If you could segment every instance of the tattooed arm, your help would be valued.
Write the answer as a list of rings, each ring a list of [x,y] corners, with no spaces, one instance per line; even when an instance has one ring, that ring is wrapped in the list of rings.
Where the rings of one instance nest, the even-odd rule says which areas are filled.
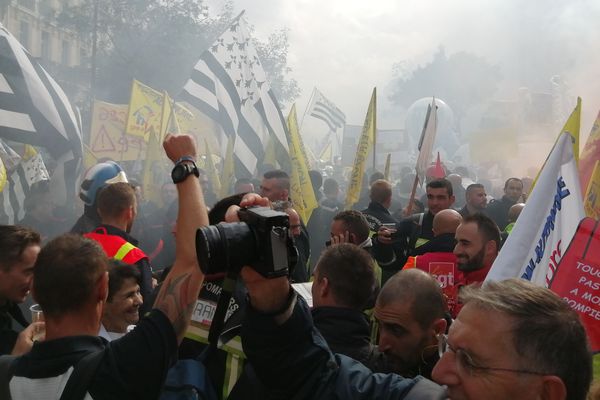
[[[197,299],[204,277],[198,265],[195,248],[195,234],[198,227],[208,225],[208,219],[207,212],[199,182],[195,176],[192,175],[177,185],[179,210],[178,208],[176,243],[176,259],[157,296],[154,307],[160,310],[169,318],[172,323],[179,342],[180,343],[190,320],[192,311]],[[168,157],[174,162],[184,156],[190,156],[196,159],[196,147],[192,137],[188,135],[180,135],[174,136],[169,134],[165,139],[163,146]]]

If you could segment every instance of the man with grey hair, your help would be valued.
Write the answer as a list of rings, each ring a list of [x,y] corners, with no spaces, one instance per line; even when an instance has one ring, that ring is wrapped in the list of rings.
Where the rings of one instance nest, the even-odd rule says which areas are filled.
[[[523,399],[584,400],[588,391],[592,375],[592,360],[584,329],[576,313],[559,297],[549,290],[520,279],[511,279],[501,282],[490,282],[480,288],[464,287],[460,296],[464,306],[450,328],[448,337],[440,336],[440,348],[441,358],[433,370],[432,376],[435,381],[447,386],[449,399],[504,399],[519,400]]]

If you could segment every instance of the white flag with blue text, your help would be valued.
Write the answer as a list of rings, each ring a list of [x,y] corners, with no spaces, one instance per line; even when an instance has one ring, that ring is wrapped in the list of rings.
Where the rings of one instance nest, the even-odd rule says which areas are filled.
[[[568,133],[563,133],[552,150],[532,192],[512,231],[490,270],[486,280],[496,281],[516,277],[526,279],[538,285],[547,287],[561,258],[575,233],[580,220],[585,217],[577,165],[573,155],[572,136]]]

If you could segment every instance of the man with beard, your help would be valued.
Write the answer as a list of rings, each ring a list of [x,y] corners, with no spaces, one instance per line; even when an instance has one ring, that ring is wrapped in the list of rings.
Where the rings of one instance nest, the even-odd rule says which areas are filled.
[[[459,286],[482,282],[486,277],[499,251],[501,242],[500,235],[500,231],[494,221],[485,215],[479,213],[472,215],[466,216],[456,230],[455,236],[457,243],[454,249],[454,253],[457,257],[458,269],[462,272],[462,276],[459,282]]]
[[[96,241],[101,245],[108,257],[130,264],[136,265],[141,273],[140,286],[144,303],[140,310],[140,316],[149,311],[152,304],[152,270],[148,258],[144,252],[137,247],[138,241],[129,234],[137,214],[137,206],[134,188],[128,183],[120,182],[106,186],[98,195],[98,213],[101,218],[101,223],[95,230],[83,235]]]
[[[430,275],[418,269],[401,270],[388,280],[382,289],[377,299],[374,314],[379,323],[380,334],[379,349],[388,356],[388,363],[393,364],[394,372],[404,377],[412,377],[420,375],[430,379],[432,370],[439,358],[437,349],[438,335],[445,333],[447,325],[445,318],[446,303],[440,287],[436,279]]]
[[[480,213],[486,211],[487,200],[486,193],[485,189],[483,185],[479,183],[475,183],[468,186],[465,193],[466,205],[459,210],[460,214],[464,217],[468,215],[472,215],[476,213]]]

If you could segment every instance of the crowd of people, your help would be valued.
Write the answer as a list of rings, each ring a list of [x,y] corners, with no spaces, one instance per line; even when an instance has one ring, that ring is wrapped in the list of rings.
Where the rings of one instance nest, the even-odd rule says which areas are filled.
[[[585,332],[577,314],[553,292],[518,279],[482,284],[526,202],[523,179],[507,178],[502,198],[489,201],[484,183],[474,182],[462,187],[462,177],[456,173],[443,178],[428,177],[420,199],[411,201],[404,188],[415,177],[407,173],[396,186],[375,171],[354,209],[344,211],[340,181],[314,170],[309,174],[319,203],[308,221],[302,221],[290,199],[290,178],[286,172],[267,167],[258,179],[238,179],[231,196],[217,200],[204,171],[196,166],[196,145],[189,135],[167,135],[163,148],[173,164],[172,182],[162,184],[160,206],[144,200],[143,188],[132,181],[118,164],[107,161],[88,170],[80,188],[85,210],[68,234],[42,220],[49,211],[37,204],[41,197],[29,201],[32,212],[20,225],[0,226],[0,355],[0,399],[155,399],[165,390],[164,383],[178,359],[196,359],[202,354],[210,386],[218,399],[571,399],[600,398],[600,393],[589,393],[592,377],[592,359]],[[238,221],[240,208],[269,207],[287,216],[287,232],[296,249],[284,259],[290,273],[266,277],[256,264],[281,263],[280,249],[256,249],[270,257],[244,260],[245,254],[199,254],[218,248],[197,246],[197,228]],[[198,260],[211,258],[227,264],[233,258],[248,262],[240,268],[210,270]],[[41,306],[44,321],[32,323],[23,309],[30,297]],[[310,296],[300,290],[297,285],[310,288]],[[265,246],[258,240],[246,246]],[[268,235],[281,235],[275,227]],[[31,195],[42,196],[43,188]]]

